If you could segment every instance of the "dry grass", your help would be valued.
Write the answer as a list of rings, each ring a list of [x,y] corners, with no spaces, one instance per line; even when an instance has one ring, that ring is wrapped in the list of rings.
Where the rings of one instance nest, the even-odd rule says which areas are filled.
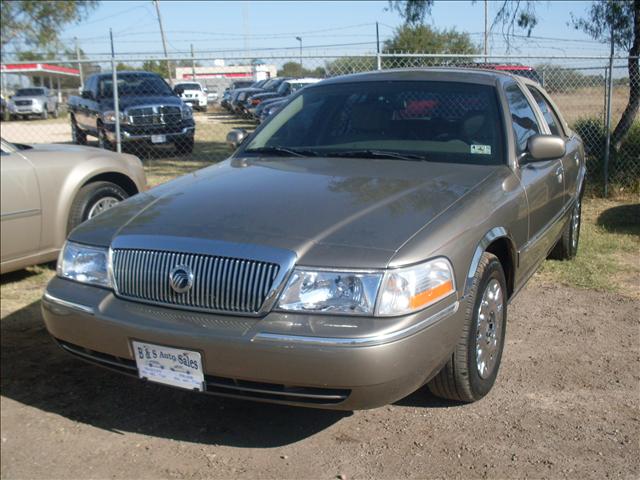
[[[603,291],[614,291],[640,300],[640,204],[636,195],[623,200],[587,199],[583,202],[583,215],[578,254],[573,261],[546,261],[537,277],[550,282]]]
[[[592,87],[578,89],[565,93],[551,93],[550,96],[556,103],[565,119],[569,124],[573,124],[577,119],[589,117],[603,118],[605,110],[605,96],[604,88]],[[627,104],[629,96],[629,88],[624,86],[613,88],[612,97],[612,125],[617,124]]]

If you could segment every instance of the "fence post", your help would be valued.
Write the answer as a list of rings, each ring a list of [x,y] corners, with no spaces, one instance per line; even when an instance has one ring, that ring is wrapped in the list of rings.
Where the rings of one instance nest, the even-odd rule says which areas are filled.
[[[608,173],[610,157],[611,135],[611,110],[613,79],[613,67],[614,47],[613,28],[611,34],[611,47],[609,61],[608,90],[607,88],[607,104],[605,128],[606,128],[606,134],[604,158],[604,197],[608,197]]]
[[[377,62],[377,70],[381,70],[381,62],[380,49],[379,30],[379,26],[377,21],[376,23],[376,36],[377,52],[376,56]]]
[[[110,29],[111,51],[112,82],[113,97],[114,105],[115,126],[116,142],[116,149],[118,153],[122,153],[121,140],[120,128],[119,101],[118,88],[117,77],[117,71],[115,59],[113,39],[112,29]]]

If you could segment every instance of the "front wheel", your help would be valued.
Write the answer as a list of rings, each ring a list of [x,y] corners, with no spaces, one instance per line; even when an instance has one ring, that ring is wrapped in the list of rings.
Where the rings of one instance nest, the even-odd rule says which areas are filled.
[[[68,226],[68,232],[83,222],[96,216],[111,208],[121,201],[127,198],[128,194],[119,186],[111,182],[101,181],[88,184],[81,188],[73,202],[69,215]]]
[[[48,118],[48,111],[46,105],[45,105],[44,109],[41,115],[41,117],[43,120],[47,120]]]
[[[72,143],[79,145],[86,145],[87,141],[87,137],[85,132],[79,128],[76,121],[73,116],[71,119],[71,123]]]
[[[485,396],[491,389],[497,377],[504,345],[507,316],[507,290],[504,272],[500,262],[496,256],[486,252],[482,256],[473,279],[472,287],[465,306],[466,310],[465,324],[457,345],[448,362],[436,376],[429,382],[428,387],[434,395],[451,400],[465,402],[474,402]]]
[[[113,145],[109,140],[107,136],[106,131],[102,125],[98,125],[98,146],[103,149],[108,150],[113,150]]]

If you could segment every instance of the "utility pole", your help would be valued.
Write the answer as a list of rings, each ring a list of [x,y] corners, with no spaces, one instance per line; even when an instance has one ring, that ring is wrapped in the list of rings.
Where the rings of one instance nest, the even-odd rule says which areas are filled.
[[[154,4],[156,9],[162,41],[164,53],[166,59],[169,82],[172,83],[172,79],[170,62],[168,58],[168,55],[165,35],[162,22],[159,4],[159,0],[154,0]]]
[[[78,62],[78,67],[80,79],[80,84],[81,90],[84,88],[83,71],[82,63],[80,63],[81,58],[80,57],[79,45],[77,37],[74,37],[76,58]]]
[[[190,46],[191,47],[192,71],[192,80],[195,81],[196,79],[195,63],[194,48],[192,43]]]
[[[484,56],[485,63],[487,62],[488,48],[489,35],[488,28],[488,0],[484,0],[484,52],[485,58]]]
[[[379,25],[377,21],[376,22],[376,34],[377,54],[377,70],[381,70],[381,65],[380,48],[379,29]]]
[[[300,44],[299,46],[300,56],[300,60],[299,60],[301,71],[301,76],[302,74],[303,65],[302,54],[302,38],[299,36],[295,36],[296,40],[298,40]]]

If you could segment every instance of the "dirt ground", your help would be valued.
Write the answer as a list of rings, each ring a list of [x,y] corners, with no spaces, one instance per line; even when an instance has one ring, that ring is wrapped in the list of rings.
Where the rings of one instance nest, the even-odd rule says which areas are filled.
[[[339,478],[413,478],[436,477],[461,478],[637,478],[640,473],[640,401],[639,301],[614,293],[603,293],[545,283],[535,279],[511,305],[503,363],[495,389],[480,402],[468,406],[443,403],[422,389],[397,404],[373,410],[345,413],[278,406],[210,397],[142,383],[69,357],[51,343],[41,320],[38,300],[14,311],[2,309],[1,478]]]

